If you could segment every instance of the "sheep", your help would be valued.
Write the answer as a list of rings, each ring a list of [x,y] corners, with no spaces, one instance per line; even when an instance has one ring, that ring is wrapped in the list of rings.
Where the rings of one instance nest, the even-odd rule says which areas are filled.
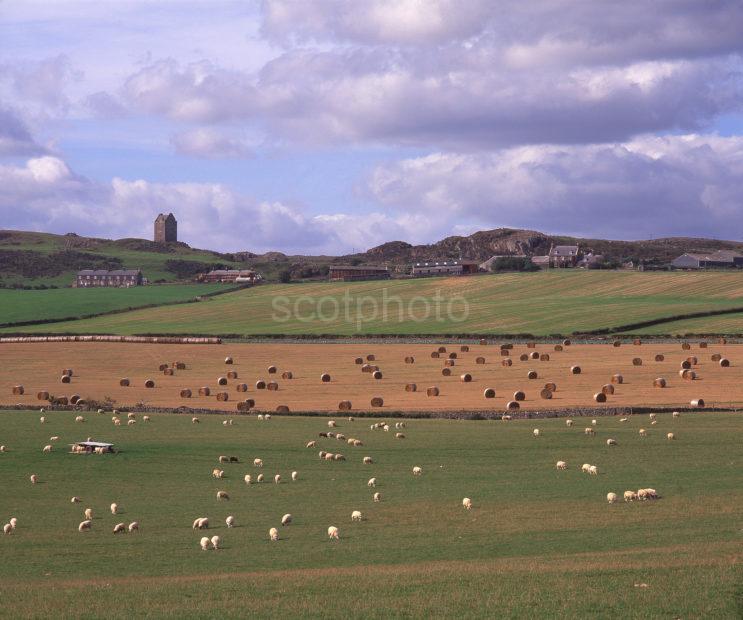
[[[212,472],[212,477],[218,479],[222,479],[224,475],[224,471],[217,468],[214,468]]]
[[[612,438],[610,438],[606,440],[606,445],[609,446],[617,446],[618,444],[616,440]]]
[[[84,520],[79,524],[78,529],[79,532],[83,532],[92,528],[92,521],[90,520]]]
[[[333,428],[337,426],[335,421],[334,420],[330,420],[327,422],[327,426],[331,428]]]
[[[75,417],[75,422],[80,423],[84,422],[85,420],[85,418],[83,416],[79,415]]]
[[[318,455],[320,459],[324,459],[327,453],[328,452],[323,451],[319,451],[318,454]]]
[[[287,526],[292,523],[293,518],[291,514],[287,513],[282,516],[281,523],[282,526]]]
[[[654,420],[651,421],[651,425],[657,425],[658,421],[654,419]]]
[[[6,452],[6,446],[4,445],[0,445],[0,452]]]
[[[324,460],[333,460],[335,456],[333,453],[325,453],[324,456]]]
[[[639,489],[637,492],[637,499],[641,501],[645,501],[649,498],[645,489]]]
[[[598,470],[597,466],[593,465],[592,464],[589,468],[588,473],[591,475],[598,475]]]
[[[49,444],[45,446],[44,447],[42,451],[44,453],[48,453],[52,452],[53,447],[51,447],[53,446]]]
[[[200,421],[198,417],[192,417],[192,424],[196,424],[200,423]]]
[[[535,437],[539,437],[540,435],[540,429],[536,428],[534,429],[533,430],[533,436]]]
[[[346,440],[346,436],[344,434],[340,433],[339,433],[334,437],[339,441],[344,441]]]
[[[262,421],[263,419],[263,414],[258,414],[257,417],[257,419]]]
[[[211,543],[214,550],[216,550],[220,548],[221,543],[221,539],[218,535],[214,535],[211,539]]]
[[[258,458],[255,458],[253,462],[254,467],[262,468],[263,467],[263,463],[262,459]]]
[[[264,476],[263,474],[259,474],[256,479],[256,482],[260,483],[263,482],[264,478]]]
[[[220,455],[218,458],[218,462],[221,463],[228,463],[229,461],[229,457],[224,455]]]
[[[51,436],[49,440],[54,442],[59,440],[59,436]]]
[[[92,508],[86,508],[84,511],[84,515],[87,520],[92,520],[93,518],[93,512]]]
[[[309,441],[306,445],[306,448],[315,448],[317,444],[316,445],[316,441],[312,440],[313,441]]]
[[[381,493],[377,492],[373,494],[373,501],[376,502],[380,502],[381,500]]]
[[[46,420],[45,416],[41,416],[40,419],[40,423],[43,424],[47,421]]]
[[[412,472],[414,476],[418,476],[422,475],[422,468],[418,466],[414,466],[412,470]]]
[[[357,510],[353,510],[351,516],[351,520],[354,521],[362,521],[362,513]]]
[[[136,420],[134,419],[129,419],[127,423],[128,426],[134,425],[136,422]]]
[[[136,414],[132,412],[128,412],[127,414],[127,418],[130,419],[134,419],[136,418]]]
[[[566,422],[566,426],[571,427],[573,426],[573,420],[571,419],[567,419]]]
[[[38,481],[38,477],[36,474],[32,474],[30,477],[30,481],[32,484],[36,484]]]
[[[463,507],[467,510],[471,510],[472,506],[472,501],[469,497],[465,497],[464,499],[463,497],[462,503]]]
[[[624,500],[625,502],[629,502],[633,501],[637,499],[637,495],[634,491],[628,490],[624,492]]]
[[[113,533],[115,534],[120,533],[126,533],[126,524],[122,522],[117,524],[116,524],[113,529]]]
[[[628,421],[628,418],[626,417],[620,418],[620,423],[624,423]]]
[[[353,446],[356,447],[361,447],[364,445],[362,441],[357,439],[354,439],[353,442]]]
[[[645,437],[647,436],[647,432],[646,429],[642,428],[640,429],[639,430],[639,434],[641,437]]]
[[[273,527],[269,529],[269,537],[270,541],[278,541],[279,539],[279,533],[277,528]]]
[[[10,533],[14,530],[13,529],[10,523],[8,523],[3,526],[3,530],[4,534],[12,534]]]
[[[205,536],[201,538],[200,542],[200,546],[203,551],[208,551],[208,550],[210,546],[211,542],[209,538]]]
[[[675,418],[679,418],[680,416],[680,412],[676,411],[672,412],[672,417]]]
[[[339,532],[338,528],[334,526],[330,526],[329,528],[328,526],[328,536],[330,540],[339,540]]]
[[[116,515],[118,512],[118,507],[117,503],[112,503],[110,506],[110,508],[112,515]]]
[[[227,517],[225,521],[228,528],[230,528],[234,527],[235,521],[235,517],[231,515]]]
[[[556,469],[561,470],[566,470],[567,468],[567,463],[564,461],[557,461],[556,465]]]
[[[150,416],[146,415],[144,415],[142,419],[145,422],[149,422],[150,420]]]
[[[291,480],[293,481],[297,481],[298,479],[298,471],[292,471],[291,476]]]
[[[606,497],[609,504],[612,504],[617,502],[618,498],[616,494],[617,493],[609,492]]]
[[[265,414],[264,416],[264,420],[267,421],[271,419],[271,414]]]
[[[223,491],[218,491],[216,495],[217,500],[229,500],[229,496],[227,492]]]
[[[649,414],[649,419],[654,420],[652,419],[656,419],[657,415],[658,414],[652,413]]]
[[[675,436],[673,432],[669,432],[668,434],[667,432],[667,439],[670,440],[674,440],[675,438]]]
[[[281,476],[280,474],[276,474],[274,477],[274,483],[276,484],[280,484],[281,480]]]
[[[17,526],[18,521],[16,517],[12,517],[9,521],[9,523],[11,526],[13,530],[15,530]]]
[[[139,531],[139,523],[136,521],[134,521],[130,523],[128,527],[128,531],[129,533],[133,533],[135,531]]]
[[[199,517],[201,518],[196,518],[193,522],[192,529],[207,529],[208,527],[208,519],[204,517]]]
[[[247,485],[248,483],[248,485],[252,483],[252,477],[249,473],[244,476],[244,480]]]
[[[388,424],[384,424],[382,428],[383,428],[383,431],[388,432],[389,432],[390,428]]]
[[[395,434],[395,438],[400,439],[404,439],[406,438],[405,434],[399,432]]]
[[[589,473],[589,468],[590,470],[591,465],[587,463],[584,463],[581,467],[581,471],[584,473]]]
[[[372,478],[367,482],[367,486],[370,487],[376,487],[377,478]]]
[[[369,464],[367,465],[373,464],[373,461],[371,457],[369,456],[365,456],[362,461],[364,465],[365,464]]]
[[[335,454],[334,456],[334,460],[337,461],[344,461],[346,460],[344,455],[340,454]]]
[[[595,435],[595,431],[594,429],[590,427],[586,427],[584,430],[584,434],[588,436],[593,436]]]
[[[121,424],[121,420],[117,418],[113,420],[115,426],[120,426]]]
[[[592,419],[591,422],[592,425],[595,426],[597,425],[597,421],[596,419]]]
[[[78,503],[82,500],[79,497],[75,496],[73,496],[70,501],[72,503]]]

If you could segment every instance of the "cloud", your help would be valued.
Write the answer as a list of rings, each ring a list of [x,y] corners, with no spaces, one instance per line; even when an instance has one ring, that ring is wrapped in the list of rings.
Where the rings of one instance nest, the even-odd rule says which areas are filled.
[[[65,113],[71,104],[66,92],[68,85],[81,80],[83,75],[80,71],[74,68],[68,56],[63,53],[56,56],[37,61],[19,60],[0,66],[0,78],[10,81],[15,98],[27,105],[33,104],[39,107],[43,112]]]
[[[0,156],[24,156],[37,155],[45,152],[47,150],[40,146],[32,137],[26,125],[20,117],[13,111],[8,109],[4,109],[0,103]]]
[[[451,223],[474,223],[483,228],[510,226],[596,237],[641,239],[659,235],[702,236],[737,238],[743,226],[743,211],[740,207],[740,197],[743,193],[743,137],[688,136],[644,137],[625,143],[608,145],[552,146],[519,147],[486,154],[461,154],[441,153],[380,166],[371,174],[368,185],[370,194],[383,205],[416,214],[433,213]]]
[[[213,159],[226,158],[244,158],[251,155],[251,151],[245,140],[231,136],[208,127],[202,127],[180,133],[172,137],[171,142],[177,152],[183,155]]]

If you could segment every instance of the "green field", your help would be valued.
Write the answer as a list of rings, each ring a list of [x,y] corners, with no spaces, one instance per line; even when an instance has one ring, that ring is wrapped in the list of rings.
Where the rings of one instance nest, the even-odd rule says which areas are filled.
[[[171,308],[147,309],[119,315],[29,328],[31,332],[140,334],[144,333],[232,335],[303,334],[397,334],[406,335],[468,333],[554,335],[616,327],[642,321],[704,311],[743,307],[743,273],[673,273],[609,272],[566,270],[524,274],[485,275],[475,277],[437,278],[349,283],[315,283],[262,286],[224,295],[207,303]],[[447,309],[451,300],[453,312],[450,319]],[[436,295],[441,311],[436,315]],[[388,311],[384,320],[385,297]],[[656,333],[665,333],[661,324]],[[719,317],[708,321],[713,326]]]
[[[683,336],[689,334],[743,334],[743,313],[733,313],[720,316],[705,317],[675,321],[634,330],[632,332],[641,335],[655,335],[660,334],[678,336]]]
[[[113,288],[26,290],[0,289],[0,323],[5,324],[20,322],[50,320],[104,313],[157,304],[169,304],[193,299],[198,296],[210,294],[231,288],[222,284],[192,284],[188,285],[163,285],[126,288]]]
[[[0,525],[14,516],[20,520],[16,531],[1,538],[0,592],[4,617],[80,616],[135,617],[147,613],[170,617],[477,617],[740,617],[742,592],[740,562],[743,491],[741,484],[743,417],[730,414],[685,414],[677,420],[663,414],[652,428],[646,415],[623,424],[616,418],[599,418],[596,438],[584,437],[581,420],[571,429],[560,419],[499,422],[409,420],[404,441],[390,433],[369,430],[369,420],[339,421],[339,432],[364,440],[361,449],[316,436],[328,427],[324,418],[238,417],[234,426],[223,426],[221,416],[204,416],[198,426],[188,416],[152,415],[152,422],[114,427],[110,415],[86,414],[86,423],[76,424],[70,412],[48,413],[44,426],[35,412],[1,412],[0,416],[1,472]],[[117,443],[120,454],[81,456],[66,453],[66,443],[88,437]],[[652,486],[662,497],[656,501],[606,504],[606,492]],[[190,529],[193,520],[202,515],[210,518],[209,535],[221,535],[224,549],[202,553],[197,542],[204,533]],[[227,477],[219,482],[210,476],[220,454],[239,456],[241,463],[222,465]],[[243,474],[283,475],[283,483],[244,484]],[[142,525],[139,534],[112,535],[113,524],[136,520]],[[88,534],[76,531],[85,507],[94,508],[94,526]],[[344,452],[347,462],[326,462],[317,458],[317,449]],[[600,475],[593,478],[578,471],[583,462],[598,464]],[[40,452],[52,434],[60,437],[51,455]],[[327,541],[327,526],[340,527],[340,541]],[[280,527],[281,541],[269,543],[268,528]],[[281,529],[280,518],[287,511],[295,517],[292,525]],[[352,524],[350,513],[361,509],[365,521]],[[234,514],[238,526],[227,530],[223,519]],[[231,500],[217,502],[215,492],[228,490]],[[556,472],[554,462],[566,459],[569,470]],[[471,512],[460,505],[464,495],[474,500]],[[642,425],[652,430],[643,441],[636,432]],[[263,470],[251,466],[255,456],[264,459]],[[109,514],[112,501],[122,508],[119,516]],[[372,475],[380,482],[375,490],[365,484]],[[424,468],[420,478],[410,475],[414,465]],[[310,438],[319,441],[315,450],[303,447]],[[618,447],[606,447],[607,436],[618,439]],[[664,434],[672,428],[678,439],[668,442]],[[371,502],[373,490],[382,493],[381,503]],[[365,455],[373,456],[374,465],[361,464]],[[39,475],[38,485],[28,482],[31,472]],[[292,470],[300,472],[298,482],[289,481]],[[83,498],[80,504],[69,503],[73,494]],[[532,437],[533,427],[541,428],[542,437]]]

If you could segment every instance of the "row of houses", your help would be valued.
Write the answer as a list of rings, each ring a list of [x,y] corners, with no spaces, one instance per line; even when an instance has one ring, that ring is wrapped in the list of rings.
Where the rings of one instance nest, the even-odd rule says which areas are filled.
[[[139,269],[123,270],[92,270],[86,269],[78,272],[73,283],[73,288],[92,288],[99,287],[126,288],[148,284],[147,280]],[[197,277],[197,282],[210,283],[215,283],[219,282],[252,285],[261,281],[262,276],[253,270],[245,270],[230,269],[226,270],[213,270]]]

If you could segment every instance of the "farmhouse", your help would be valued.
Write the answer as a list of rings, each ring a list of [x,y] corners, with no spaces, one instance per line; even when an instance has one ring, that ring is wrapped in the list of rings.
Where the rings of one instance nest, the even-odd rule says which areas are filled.
[[[575,245],[560,245],[556,246],[552,246],[549,253],[550,265],[552,267],[574,267],[577,265],[579,252],[579,246]]]
[[[114,452],[114,444],[94,441],[83,441],[70,444],[73,452],[84,453],[91,453],[98,449],[103,452],[112,453]]]
[[[478,265],[477,261],[460,260],[458,261],[446,261],[426,263],[417,263],[413,266],[412,273],[413,277],[418,277],[442,275],[466,275],[478,272]]]
[[[341,265],[337,266],[330,266],[329,271],[329,281],[350,281],[365,280],[386,279],[390,279],[390,272],[387,267],[362,265],[358,266]]]
[[[146,283],[146,279],[143,276],[141,270],[80,270],[77,275],[72,287],[79,288],[106,287],[125,287],[138,286]]]
[[[685,253],[675,259],[671,263],[672,267],[680,269],[732,268],[738,268],[743,267],[743,255],[735,251],[729,250],[719,250],[710,254],[692,253]]]
[[[200,282],[224,282],[246,284],[254,284],[262,279],[259,273],[252,270],[223,269],[213,270],[205,274],[201,274],[197,279]]]

